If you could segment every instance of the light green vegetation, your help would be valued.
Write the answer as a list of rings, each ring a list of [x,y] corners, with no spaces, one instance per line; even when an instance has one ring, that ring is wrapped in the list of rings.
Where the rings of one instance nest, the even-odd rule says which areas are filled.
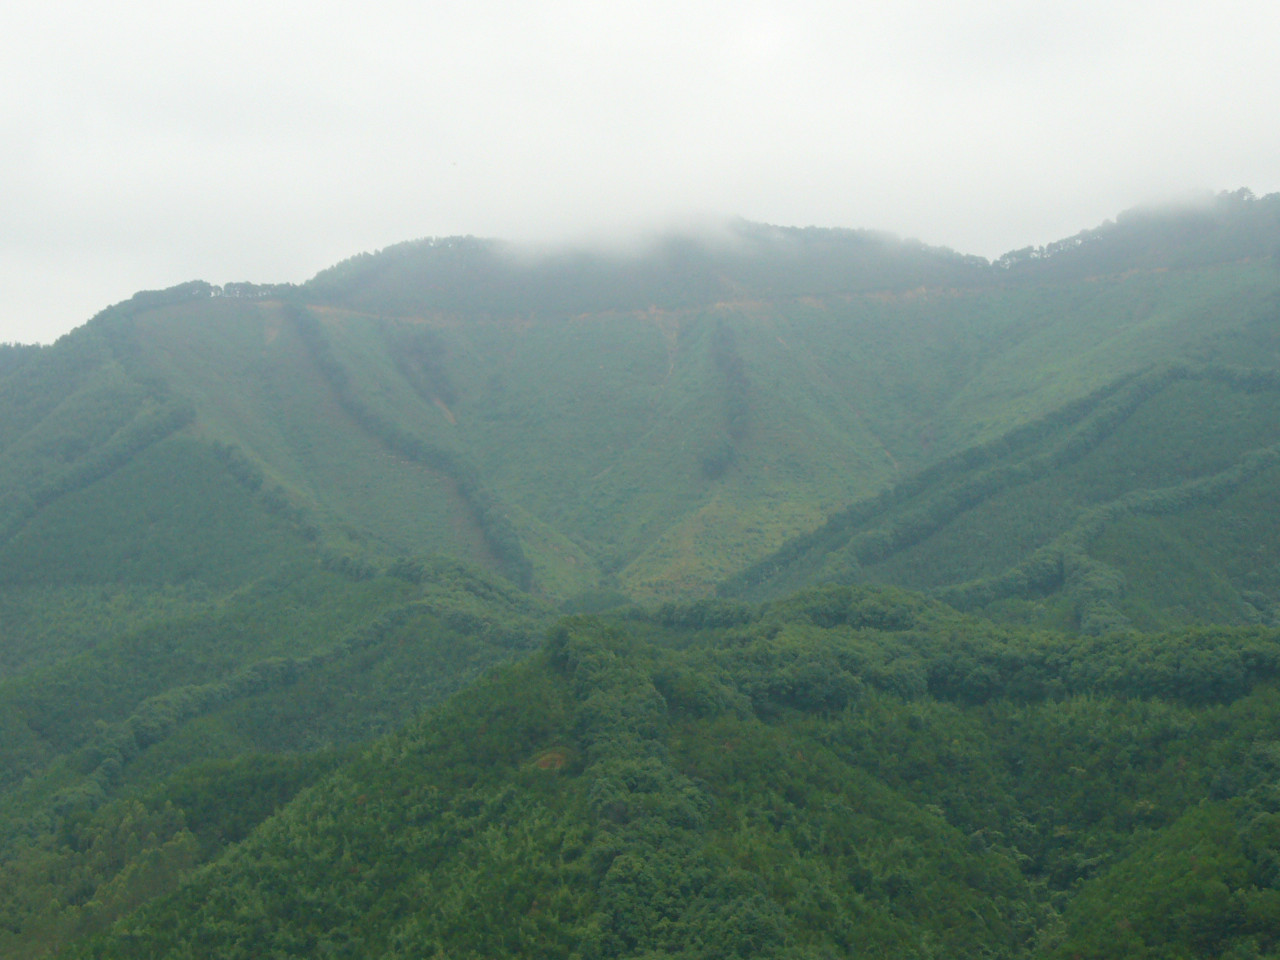
[[[1280,380],[1273,373],[1247,373],[1234,368],[1173,366],[1153,371],[1031,425],[998,442],[949,459],[875,500],[852,507],[727,583],[725,591],[784,590],[815,579],[868,580],[934,590],[954,604],[1011,617],[1039,616],[1046,624],[1099,632],[1136,622],[1148,628],[1177,622],[1267,622],[1277,598],[1272,574],[1280,560],[1268,503],[1280,462]]]

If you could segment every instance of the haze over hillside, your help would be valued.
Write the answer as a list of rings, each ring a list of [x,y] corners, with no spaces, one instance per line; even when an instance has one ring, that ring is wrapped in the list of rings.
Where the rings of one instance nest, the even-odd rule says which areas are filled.
[[[191,284],[118,304],[56,349],[34,356],[9,389],[27,390],[74,355],[81,366],[51,386],[21,429],[33,430],[43,412],[89,403],[104,417],[102,391],[110,389],[118,419],[78,436],[65,457],[23,482],[52,484],[56,470],[85,470],[76,458],[110,440],[141,448],[181,421],[180,437],[212,444],[262,478],[326,550],[372,560],[446,552],[480,562],[556,600],[603,587],[647,600],[699,595],[855,502],[910,478],[919,470],[1026,425],[1079,417],[1072,404],[1096,403],[1131,377],[1172,362],[1273,368],[1265,334],[1274,287],[1278,200],[1241,191],[1198,210],[1137,212],[1041,249],[1017,251],[993,263],[868,232],[788,229],[737,223],[716,243],[673,237],[625,258],[571,252],[521,259],[496,242],[459,238],[408,243],[344,261],[301,287]],[[1240,414],[1261,424],[1234,456],[1268,439],[1266,406]],[[1181,377],[1225,384],[1230,372],[1203,371]],[[140,416],[169,418],[153,437]],[[30,506],[15,506],[11,523],[29,523]],[[1032,538],[1011,564],[1048,541]],[[125,423],[145,438],[122,440]]]

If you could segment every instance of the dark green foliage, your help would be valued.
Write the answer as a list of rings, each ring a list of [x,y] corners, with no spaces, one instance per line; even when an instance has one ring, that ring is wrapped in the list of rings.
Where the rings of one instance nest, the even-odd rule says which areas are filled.
[[[213,451],[224,463],[228,471],[244,486],[251,492],[258,492],[263,485],[264,477],[262,470],[248,458],[236,446],[216,441],[213,445]]]
[[[721,585],[721,592],[729,595],[758,591],[775,579],[794,585],[803,574],[789,573],[791,565],[807,572],[829,553],[839,549],[850,554],[850,570],[858,570],[863,563],[874,563],[925,538],[967,510],[1010,487],[1026,483],[1069,464],[1095,446],[1144,401],[1184,370],[1161,371],[1132,382],[1115,382],[1085,398],[991,442],[959,452],[909,478],[875,498],[860,502],[829,518],[817,531],[794,539],[770,557],[751,566]],[[899,514],[886,526],[885,514]],[[1045,441],[1057,443],[1040,453]]]
[[[248,754],[235,759],[193,765],[139,798],[115,801],[94,812],[84,807],[61,821],[55,836],[6,856],[5,869],[0,875],[0,947],[7,956],[40,956],[50,954],[73,939],[95,933],[184,879],[198,863],[243,840],[261,823],[334,765],[335,757],[315,756],[305,758]]]
[[[488,241],[458,239],[405,244],[337,266],[305,286],[191,283],[139,295],[109,309],[59,344],[8,362],[0,378],[0,530],[12,533],[66,493],[109,475],[169,428],[231,448],[262,477],[262,500],[352,571],[401,554],[450,553],[501,570],[515,582],[562,601],[606,583],[645,603],[709,594],[721,580],[752,599],[820,581],[870,579],[930,589],[1000,576],[1068,529],[1082,500],[1094,506],[1102,484],[1076,488],[1087,473],[1111,484],[1110,498],[1170,485],[1171,479],[1105,469],[1131,422],[1177,434],[1166,450],[1226,447],[1248,435],[1258,448],[1267,413],[1258,402],[1201,443],[1182,429],[1190,404],[1177,387],[1214,380],[1235,396],[1275,394],[1276,198],[1238,195],[1180,214],[1142,213],[1002,265],[867,233],[730,224],[723,242],[671,237],[629,257],[563,252],[524,257]],[[1058,625],[1160,624],[1162,611],[1071,600],[1054,610],[1026,592],[993,600]],[[963,529],[962,516],[989,532],[990,549]],[[985,547],[967,553],[942,542],[948,537]],[[1135,564],[1103,561],[1129,578]]]
[[[1049,955],[1130,958],[1272,955],[1280,939],[1277,923],[1280,893],[1263,865],[1274,857],[1275,812],[1249,804],[1209,803],[1191,811],[1084,889],[1068,913],[1062,941]],[[1240,952],[1221,953],[1227,943]]]
[[[336,762],[336,757],[247,754],[234,758],[194,764],[164,781],[148,801],[151,807],[169,804],[183,812],[184,823],[200,843],[202,855],[207,858],[223,847],[243,841],[256,826],[277,811]]]
[[[1065,248],[1014,269],[861,233],[733,225],[734,244],[673,240],[627,258],[563,254],[521,258],[481,240],[408,244],[334,268],[303,288],[186,285],[117,304],[65,341],[16,365],[0,382],[13,421],[0,424],[0,479],[6,480],[0,511],[17,529],[74,485],[95,482],[141,450],[149,424],[170,425],[238,452],[228,463],[267,505],[352,573],[399,555],[445,552],[503,571],[513,581],[561,601],[605,585],[646,604],[707,594],[728,577],[726,590],[753,598],[823,581],[875,580],[931,589],[1001,576],[1071,527],[1079,507],[1195,477],[1169,475],[1169,457],[1127,457],[1133,475],[1105,466],[1143,424],[1149,438],[1171,431],[1165,450],[1205,451],[1186,460],[1207,475],[1260,446],[1274,390],[1276,274],[1267,261],[1272,200],[1225,199],[1217,234],[1242,257],[1221,261],[1178,233],[1181,266],[1095,271],[1078,283],[1059,269],[1075,254]],[[1025,590],[990,601],[1061,626],[1173,623],[1151,605],[1049,598]],[[1191,431],[1192,393],[1212,388],[1230,429]],[[1146,234],[1125,227],[1103,244],[1140,247]],[[1135,565],[1092,557],[1130,577]]]
[[[723,408],[723,434],[713,438],[702,458],[702,470],[709,479],[718,479],[734,463],[741,445],[747,440],[750,424],[750,387],[732,328],[722,321],[717,321],[711,336],[710,354],[721,389]]]
[[[1273,743],[1280,633],[1263,631],[1079,640],[995,628],[900,592],[832,587],[754,611],[675,615],[569,618],[553,629],[541,656],[492,675],[446,705],[338,766],[178,890],[67,953],[74,957],[315,955],[326,950],[362,955],[794,957],[939,953],[951,956],[1211,955],[1275,943],[1274,790],[1280,771]],[[199,824],[240,822],[194,798],[205,773],[197,768],[157,793]],[[303,768],[263,778],[246,768],[245,818],[295,788]]]
[[[631,599],[615,587],[603,586],[584,591],[568,599],[561,604],[561,612],[565,614],[598,613],[631,606]]]
[[[44,348],[37,344],[24,344],[13,342],[0,343],[0,376],[6,376],[19,367],[28,360],[39,354]]]
[[[100,929],[249,835],[255,826],[334,763],[333,748],[364,742],[395,729],[429,704],[535,643],[544,609],[506,584],[454,562],[401,563],[398,576],[354,581],[297,566],[187,618],[159,617],[154,625],[101,641],[85,654],[0,687],[5,752],[0,797],[5,826],[0,845],[0,952],[7,956],[44,956],[56,945]]]
[[[1223,192],[1199,208],[1179,209],[1137,209],[1124,212],[1114,221],[1040,248],[1027,248],[1006,254],[993,264],[1014,279],[1050,276],[1056,279],[1076,279],[1135,269],[1178,268],[1233,261],[1250,256],[1280,256],[1280,193],[1257,198],[1248,188],[1232,192]]]

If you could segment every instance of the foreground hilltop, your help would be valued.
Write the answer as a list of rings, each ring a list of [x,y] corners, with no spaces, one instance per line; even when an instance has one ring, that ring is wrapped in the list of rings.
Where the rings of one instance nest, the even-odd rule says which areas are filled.
[[[31,883],[68,875],[86,892],[70,903],[33,903],[26,937],[0,937],[12,957],[82,936],[62,955],[81,958],[320,956],[828,957],[905,955],[1003,958],[1271,956],[1277,944],[1277,759],[1274,739],[1280,636],[1276,630],[1203,631],[1079,641],[995,628],[893,590],[828,588],[760,609],[710,602],[611,619],[575,617],[556,626],[543,649],[363,750],[197,765],[67,823],[58,842],[25,850],[8,875]]]

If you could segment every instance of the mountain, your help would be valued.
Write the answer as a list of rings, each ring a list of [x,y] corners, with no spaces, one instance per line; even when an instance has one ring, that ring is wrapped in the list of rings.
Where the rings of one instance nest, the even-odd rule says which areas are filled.
[[[605,956],[774,954],[1209,955],[1274,949],[1271,723],[1280,593],[1280,198],[1240,191],[1194,209],[1135,211],[1061,242],[988,261],[874,233],[732,224],[706,237],[668,237],[631,253],[529,251],[473,238],[419,241],[352,258],[300,286],[193,283],[134,295],[50,346],[0,348],[0,956],[570,954]]]
[[[339,264],[300,288],[191,284],[123,302],[3,377],[6,422],[0,466],[9,480],[3,517],[9,537],[40,528],[54,502],[72,504],[88,486],[165,438],[204,445],[260,504],[335,556],[361,562],[445,553],[476,562],[554,601],[609,590],[646,602],[711,593],[716,585],[869,497],[919,482],[920,471],[1058,417],[1163,363],[1209,365],[1218,380],[1276,368],[1277,198],[1227,194],[1204,211],[1134,214],[1045,250],[985,261],[867,233],[735,225],[717,240],[670,240],[631,258],[584,253],[529,257],[497,243],[464,239],[406,244]],[[1268,409],[1242,409],[1243,447],[1265,445]]]

